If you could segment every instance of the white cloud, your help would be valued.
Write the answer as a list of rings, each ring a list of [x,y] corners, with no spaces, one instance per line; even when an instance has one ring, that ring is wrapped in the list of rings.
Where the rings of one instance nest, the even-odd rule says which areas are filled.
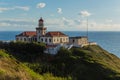
[[[50,14],[51,17],[52,15],[52,17],[56,15],[52,14]]]
[[[11,24],[4,22],[0,22],[0,26],[4,27],[7,26],[11,26]]]
[[[57,26],[61,24],[61,20],[59,19],[48,19],[44,20],[47,21],[45,23],[47,26],[52,25],[57,25]]]
[[[95,22],[90,22],[90,24],[88,23],[90,27],[96,27],[97,25],[97,23]]]
[[[37,8],[43,8],[47,5],[44,3],[38,3],[37,6]]]
[[[50,19],[52,18],[45,19],[45,25],[48,29],[49,30],[63,30],[68,31],[66,30],[71,31],[75,31],[73,30],[79,31],[77,30],[82,31],[86,31],[87,29],[87,23],[86,25],[87,21],[86,20],[82,20],[78,19],[79,20],[75,19],[76,20],[69,18],[64,17],[62,18],[57,19],[59,18]],[[7,31],[9,27],[9,29],[18,30],[35,30],[36,25],[37,27],[38,21],[36,20],[31,19],[19,18],[6,19],[8,18],[4,19],[0,19],[0,27],[1,29],[5,29],[6,27]],[[120,24],[115,23],[113,24],[100,23],[93,21],[89,20],[88,25],[89,32],[90,31],[114,31],[112,30],[116,31],[120,31]]]
[[[8,7],[10,8],[6,7],[0,7],[0,13],[5,12],[3,11],[15,10],[20,9],[26,11],[30,10],[29,9],[29,7],[25,6],[16,6],[14,7]]]
[[[0,13],[6,11],[10,10],[14,10],[14,8],[4,8],[0,7]]]
[[[49,18],[45,20],[45,25],[48,29],[49,30],[56,30],[60,31],[61,30],[66,30],[66,31],[71,29],[71,28],[75,27],[74,23],[75,24],[74,20],[63,17],[64,18],[58,18],[60,19],[56,18],[53,19]]]
[[[84,17],[87,17],[91,15],[92,14],[87,11],[82,11],[78,14]]]
[[[27,6],[16,6],[15,9],[20,9],[26,11],[28,11],[30,8]]]
[[[74,20],[65,18],[65,17],[62,18],[64,25],[68,26],[69,25],[70,26],[75,24]]]
[[[78,25],[80,25],[81,21],[80,19],[78,20],[74,20],[74,22]]]
[[[110,23],[114,21],[111,19],[106,19],[105,22]]]
[[[1,17],[0,22],[0,30],[2,31],[9,30],[14,31],[25,30],[23,31],[28,30],[35,30],[35,26],[36,27],[38,23],[37,24],[38,21],[34,19],[30,18],[29,19],[23,18],[4,18],[2,19]]]
[[[29,29],[30,28],[34,28],[37,24],[32,20],[34,19],[1,19],[0,22],[0,27],[2,27],[7,28],[5,27],[12,28],[14,31],[15,26],[17,30],[17,26],[19,28],[25,29],[23,28],[25,27]],[[18,30],[19,30],[19,29],[18,28]]]
[[[120,31],[120,24],[115,23],[113,24],[99,23],[94,21],[90,21],[89,24],[88,29],[89,27],[89,31]]]
[[[57,12],[60,14],[62,14],[62,8],[57,8]]]
[[[11,22],[32,22],[32,20],[31,19],[19,18],[7,18],[5,19],[1,19],[0,22],[8,21]]]

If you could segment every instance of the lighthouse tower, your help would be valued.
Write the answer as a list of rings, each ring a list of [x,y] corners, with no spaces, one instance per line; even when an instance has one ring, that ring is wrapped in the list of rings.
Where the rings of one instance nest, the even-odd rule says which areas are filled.
[[[44,27],[44,19],[43,21],[42,16],[38,21],[38,27],[36,28],[37,40],[39,43],[41,40],[40,41],[41,37],[45,35],[46,33],[46,29],[48,28]]]

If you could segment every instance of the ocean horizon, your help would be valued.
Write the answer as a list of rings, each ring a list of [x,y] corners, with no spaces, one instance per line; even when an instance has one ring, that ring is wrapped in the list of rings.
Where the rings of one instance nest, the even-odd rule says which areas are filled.
[[[89,41],[91,42],[95,42],[103,48],[109,52],[114,54],[119,57],[120,57],[120,42],[119,44],[120,38],[120,31],[92,31],[88,32]],[[0,41],[11,41],[15,40],[15,37],[16,35],[21,33],[22,32],[24,31],[0,31]],[[74,36],[86,36],[87,34],[87,32],[83,31],[61,31],[71,37]]]

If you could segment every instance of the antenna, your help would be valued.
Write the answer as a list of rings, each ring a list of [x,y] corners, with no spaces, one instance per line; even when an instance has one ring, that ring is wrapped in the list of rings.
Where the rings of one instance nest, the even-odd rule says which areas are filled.
[[[86,37],[87,35],[87,40],[89,41],[88,29],[89,25],[88,27],[88,16],[87,19],[87,25],[86,23],[87,28],[87,32]]]
[[[88,16],[87,19],[87,35],[86,35],[88,38]]]

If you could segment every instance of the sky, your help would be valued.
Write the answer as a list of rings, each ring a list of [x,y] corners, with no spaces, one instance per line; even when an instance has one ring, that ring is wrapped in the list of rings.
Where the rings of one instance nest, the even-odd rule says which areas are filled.
[[[38,21],[40,18],[41,17],[44,19],[44,23],[47,28],[48,31],[86,31],[87,29],[87,22],[88,24],[88,30],[91,31],[120,31],[120,0],[0,0],[0,31],[34,31],[37,26],[38,26]]]

